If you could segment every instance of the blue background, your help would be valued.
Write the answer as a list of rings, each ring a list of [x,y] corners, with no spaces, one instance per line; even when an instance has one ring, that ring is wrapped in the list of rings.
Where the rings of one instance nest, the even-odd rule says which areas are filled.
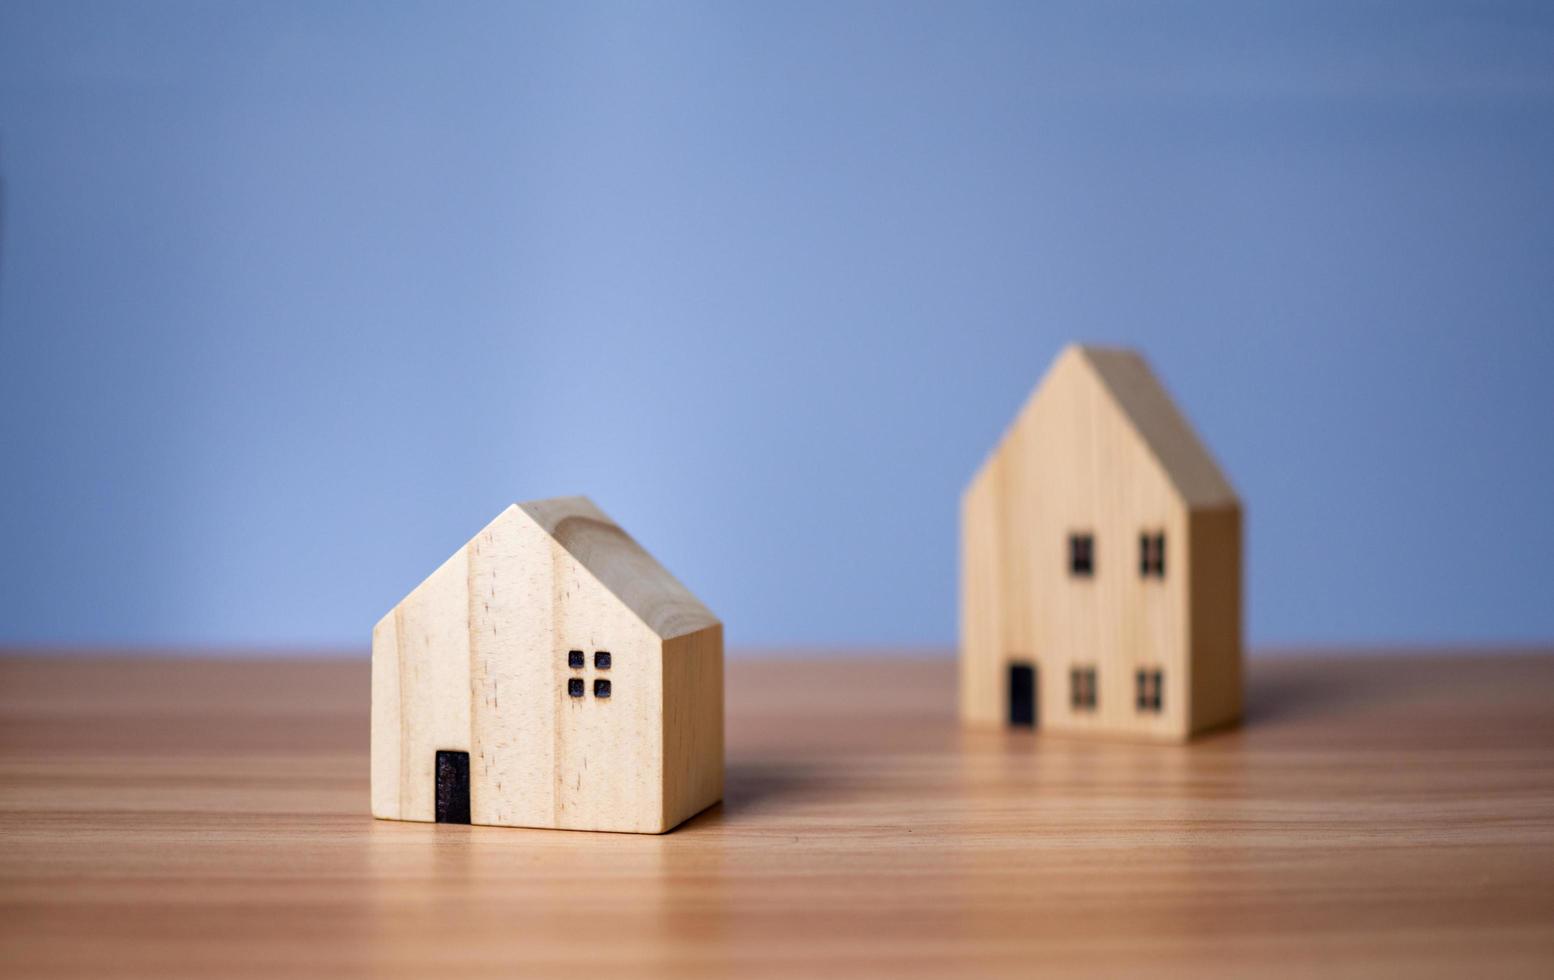
[[[849,4],[537,6],[227,3],[6,3],[0,22],[0,643],[364,647],[371,623],[509,501],[578,492],[591,494],[725,619],[733,645],[942,645],[955,641],[957,494],[1053,356],[1070,338],[1137,345],[1146,352],[1248,502],[1249,638],[1255,645],[1543,641],[1554,636],[1554,13],[1549,4]]]

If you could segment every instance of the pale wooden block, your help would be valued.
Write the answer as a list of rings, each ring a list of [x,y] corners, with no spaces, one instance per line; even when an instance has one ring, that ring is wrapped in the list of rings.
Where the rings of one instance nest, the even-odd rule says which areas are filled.
[[[999,723],[1004,681],[1001,669],[1004,662],[1001,647],[1001,574],[996,537],[998,530],[995,462],[982,469],[962,498],[962,548],[961,615],[962,655],[959,659],[961,716],[969,722],[990,725]]]
[[[722,625],[716,624],[668,641],[663,659],[664,721],[663,827],[672,827],[722,799],[724,771],[724,694]]]
[[[399,819],[401,815],[399,777],[401,762],[401,726],[399,673],[396,659],[391,666],[386,661],[380,669],[376,650],[398,650],[397,617],[391,613],[376,625],[373,632],[374,668],[371,673],[370,766],[371,809],[373,816],[384,819]]]
[[[400,819],[429,821],[434,818],[433,765],[436,750],[469,751],[471,742],[468,612],[468,552],[461,551],[450,558],[396,610],[398,647],[395,661],[399,676],[401,724],[399,777]]]
[[[1043,729],[1076,734],[1126,735],[1175,740],[1239,716],[1241,647],[1239,506],[1226,479],[1141,358],[1132,352],[1073,346],[1061,353],[966,491],[962,507],[962,646],[960,711],[964,722],[983,725],[1007,723],[1009,664],[1028,661],[1036,670],[1036,726]],[[1163,532],[1166,541],[1164,578],[1140,576],[1139,537]],[[1094,573],[1089,578],[1070,575],[1068,539],[1074,533],[1092,534]],[[1160,711],[1140,711],[1136,701],[1136,675],[1140,669],[1161,671]],[[1090,710],[1073,705],[1071,671],[1094,669],[1097,701]],[[1233,515],[1234,534],[1222,518],[1201,515]]]
[[[1241,567],[1242,513],[1237,505],[1192,512],[1189,546],[1194,557],[1191,566],[1190,634],[1193,652],[1192,732],[1201,732],[1235,723],[1241,718],[1243,694]]]
[[[722,629],[715,616],[586,498],[563,498],[509,507],[378,624],[373,643],[373,811],[375,816],[428,821],[436,818],[436,752],[468,751],[470,820],[489,825],[660,833],[722,798]],[[583,667],[569,664],[570,651],[582,652]],[[571,681],[582,681],[582,697],[569,693]],[[609,653],[608,668],[595,664],[600,653]]]

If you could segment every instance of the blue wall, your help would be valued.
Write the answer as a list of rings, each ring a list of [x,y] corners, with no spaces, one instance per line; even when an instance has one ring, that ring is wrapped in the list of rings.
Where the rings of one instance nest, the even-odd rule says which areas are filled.
[[[958,492],[1058,348],[1071,337],[1142,346],[1248,500],[1250,638],[1255,644],[1547,640],[1554,630],[1554,8],[1537,4],[1047,5],[499,5],[7,3],[0,21],[0,643],[364,645],[372,621],[510,500],[587,491],[722,615],[733,644],[946,644],[954,639]]]

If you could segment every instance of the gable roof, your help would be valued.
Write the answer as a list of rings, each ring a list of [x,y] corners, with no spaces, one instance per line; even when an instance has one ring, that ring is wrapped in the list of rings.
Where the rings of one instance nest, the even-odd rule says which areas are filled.
[[[1162,467],[1168,478],[1190,508],[1208,508],[1236,504],[1236,495],[1227,478],[1142,356],[1129,349],[1072,345],[1089,366]]]
[[[1039,393],[1049,378],[1061,371],[1080,370],[1103,390],[1140,439],[1188,509],[1209,509],[1238,505],[1238,498],[1225,475],[1144,359],[1136,350],[1071,343],[1060,353],[1017,417],[1015,423],[1036,405]],[[1002,451],[1009,437],[1007,431],[993,455]],[[985,463],[977,478],[987,469]]]
[[[512,507],[533,521],[649,628],[666,640],[718,624],[718,620],[693,594],[587,497],[577,496],[546,499],[517,504]]]

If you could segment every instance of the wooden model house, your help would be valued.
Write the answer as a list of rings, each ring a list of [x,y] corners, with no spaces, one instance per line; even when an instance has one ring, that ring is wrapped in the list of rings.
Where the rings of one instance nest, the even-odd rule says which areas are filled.
[[[721,799],[723,783],[723,639],[721,623],[638,544],[586,498],[572,497],[511,505],[422,583],[374,627],[372,661],[371,795],[373,815],[379,818],[560,829],[662,833]]]
[[[1070,345],[1060,355],[967,489],[962,500],[962,628],[960,710],[965,722],[1037,727],[1067,733],[1119,734],[1177,740],[1238,720],[1241,712],[1241,509],[1229,483],[1141,357],[1130,351]]]

